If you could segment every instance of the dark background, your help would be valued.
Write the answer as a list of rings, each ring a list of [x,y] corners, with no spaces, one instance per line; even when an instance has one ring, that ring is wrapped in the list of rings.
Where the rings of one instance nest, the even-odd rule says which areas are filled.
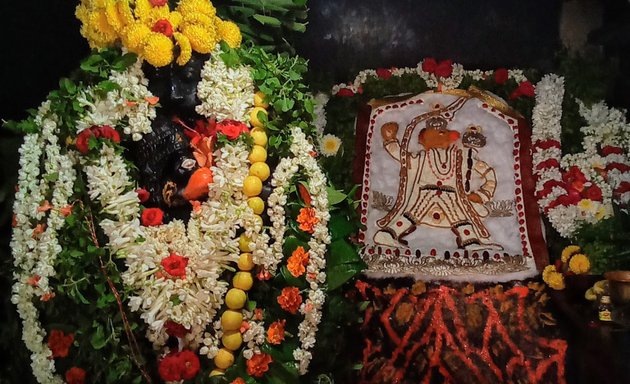
[[[359,70],[372,68],[414,66],[425,57],[434,57],[440,60],[449,58],[469,69],[518,68],[532,67],[548,73],[558,68],[557,52],[562,48],[559,30],[560,17],[564,2],[556,0],[485,0],[481,1],[379,0],[310,0],[309,28],[296,42],[298,53],[310,60],[311,75],[323,84],[351,81]],[[26,109],[37,107],[49,91],[55,89],[60,78],[69,74],[90,51],[79,32],[80,24],[74,17],[75,1],[61,0],[37,1],[0,1],[0,11],[3,21],[2,54],[0,58],[0,119],[5,120],[24,118]],[[0,365],[0,383],[29,382],[28,355],[21,340],[15,308],[10,302],[11,262],[9,247],[12,196],[17,170],[19,136],[2,128],[0,132],[0,295],[0,355],[8,357]],[[630,6],[627,0],[609,0],[600,2],[604,24],[590,35],[591,49],[604,55],[620,75],[607,97],[613,105],[630,106],[628,73],[630,73]]]

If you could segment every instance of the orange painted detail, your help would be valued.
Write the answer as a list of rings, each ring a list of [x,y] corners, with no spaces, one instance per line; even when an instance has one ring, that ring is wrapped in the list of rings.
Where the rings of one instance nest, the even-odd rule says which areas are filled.
[[[366,309],[362,331],[365,336],[360,383],[430,383],[434,382],[453,383],[463,382],[478,383],[519,382],[539,383],[544,382],[565,383],[565,359],[567,344],[565,340],[545,337],[534,324],[528,324],[528,315],[537,304],[534,292],[523,286],[501,289],[496,288],[478,289],[470,295],[448,286],[433,286],[423,293],[414,294],[405,288],[382,290],[366,282],[358,281],[355,286],[363,300],[369,300],[373,303]]]

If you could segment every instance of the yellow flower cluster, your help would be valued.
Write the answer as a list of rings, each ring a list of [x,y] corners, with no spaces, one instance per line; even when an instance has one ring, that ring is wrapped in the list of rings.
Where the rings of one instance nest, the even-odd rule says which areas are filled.
[[[175,8],[171,10],[166,0],[82,0],[76,10],[76,16],[82,22],[81,33],[88,41],[91,48],[102,48],[114,46],[119,42],[130,51],[138,54],[152,65],[159,67],[168,65],[175,60],[178,65],[185,65],[190,59],[193,51],[204,54],[210,53],[219,41],[223,40],[232,48],[240,46],[242,36],[237,25],[229,21],[225,21],[216,16],[216,10],[209,0],[180,0]]]
[[[550,265],[544,268],[542,275],[543,280],[549,287],[555,290],[561,290],[565,288],[564,277],[561,272],[557,272],[555,266]]]
[[[590,262],[587,256],[583,254],[576,254],[572,256],[569,262],[569,270],[576,274],[583,274],[587,273],[590,269]]]

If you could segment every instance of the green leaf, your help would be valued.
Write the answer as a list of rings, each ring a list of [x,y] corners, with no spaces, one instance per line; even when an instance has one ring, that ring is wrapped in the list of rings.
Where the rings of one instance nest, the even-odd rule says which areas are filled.
[[[267,25],[275,27],[280,27],[281,25],[281,21],[275,17],[267,16],[259,14],[252,15],[254,16],[252,17],[263,25]]]
[[[105,337],[103,327],[99,324],[97,327],[96,331],[92,336],[90,340],[90,342],[93,348],[97,350],[102,349],[107,344],[107,340]]]
[[[341,286],[355,275],[360,272],[364,267],[360,264],[342,264],[344,265],[331,266],[327,266],[327,291],[333,291]]]
[[[283,253],[285,257],[289,257],[292,253],[297,247],[302,246],[307,252],[309,248],[307,243],[303,241],[300,240],[294,236],[288,236],[287,238],[286,236],[283,246]]]
[[[344,201],[348,195],[331,187],[327,187],[328,201],[328,206],[331,207]]]
[[[345,239],[352,233],[356,232],[356,226],[351,223],[349,219],[345,216],[333,215],[329,222],[329,228],[332,240]]]
[[[327,265],[334,266],[345,264],[353,264],[362,261],[355,247],[346,241],[342,239],[334,240],[330,245],[330,256],[327,261]]]

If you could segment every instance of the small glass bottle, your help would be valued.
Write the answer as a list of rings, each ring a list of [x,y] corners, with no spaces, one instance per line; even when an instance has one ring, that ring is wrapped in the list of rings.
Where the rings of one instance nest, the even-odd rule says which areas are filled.
[[[612,321],[612,306],[610,297],[608,293],[604,293],[601,297],[599,302],[598,311],[598,317],[600,321],[608,322]]]

